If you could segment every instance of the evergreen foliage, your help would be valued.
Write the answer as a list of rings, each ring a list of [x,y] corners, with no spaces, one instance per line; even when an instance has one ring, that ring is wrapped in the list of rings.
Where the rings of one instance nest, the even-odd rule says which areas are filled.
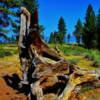
[[[1,26],[0,31],[0,37],[5,37],[3,38],[8,39],[7,37],[9,33],[13,33],[9,40],[9,42],[11,41],[12,37],[12,36],[16,37],[17,40],[19,32],[20,24],[20,7],[23,6],[25,6],[32,14],[34,11],[34,9],[38,7],[38,1],[36,0],[1,0],[0,3],[0,28]],[[43,29],[41,26],[40,31],[43,31]]]
[[[59,41],[60,39],[58,32],[54,31],[56,32],[53,32],[50,34],[49,43],[56,43],[56,44],[61,42]]]
[[[80,45],[82,36],[82,24],[80,20],[80,18],[77,22],[76,26],[75,24],[75,29],[73,33],[76,38],[76,43],[77,41],[78,45]]]
[[[96,21],[95,14],[91,5],[89,5],[87,10],[86,15],[84,26],[82,39],[83,39],[84,46],[89,49],[94,48],[96,48],[97,44],[96,32],[95,28],[96,30],[96,24],[95,23]]]
[[[99,9],[97,17],[96,26],[97,39],[97,46],[100,51],[100,9]]]
[[[68,44],[70,44],[71,35],[69,33],[68,36],[67,34]]]
[[[43,25],[39,25],[39,32],[40,36],[44,39],[44,31],[45,29]]]
[[[19,17],[20,7],[22,0],[1,0],[0,3],[0,25],[1,29],[0,30],[0,34],[2,34],[0,37],[2,36],[6,39],[8,39],[7,36],[9,35],[6,35],[10,32],[11,34],[11,32],[15,33],[15,36],[17,36],[19,31],[19,24],[20,20],[19,22],[20,18]]]
[[[23,0],[23,6],[24,6],[28,9],[31,14],[33,14],[35,9],[38,8],[39,4],[38,6],[38,0]]]
[[[58,31],[60,39],[60,43],[64,43],[65,41],[66,31],[67,31],[65,22],[63,18],[61,16],[58,23]]]
[[[52,31],[49,38],[49,43],[54,43],[54,35]]]

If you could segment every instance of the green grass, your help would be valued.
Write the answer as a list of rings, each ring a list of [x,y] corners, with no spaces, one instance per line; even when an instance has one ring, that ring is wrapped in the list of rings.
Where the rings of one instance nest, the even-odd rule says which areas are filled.
[[[0,58],[7,56],[13,55],[12,54],[12,53],[4,49],[0,49]]]
[[[74,45],[75,44],[71,45],[63,44],[62,45],[58,44],[58,47],[61,52],[62,52],[67,56],[71,56],[72,55],[76,57],[77,56],[84,56],[84,58],[93,62],[92,65],[95,67],[100,67],[100,51],[96,50],[89,50],[84,48],[80,46]],[[18,53],[17,46],[16,44],[0,44],[0,57],[11,56],[9,55],[17,54]],[[78,63],[80,59],[75,58],[71,58],[70,60],[69,58],[69,62],[74,63],[72,64],[77,64]],[[55,47],[55,44],[50,44],[51,47]]]
[[[100,58],[96,58],[93,62],[92,66],[93,65],[95,67],[100,67]]]
[[[97,50],[89,50],[84,54],[85,58],[87,58],[89,60],[93,61],[93,64],[91,64],[95,67],[100,67],[100,52]]]
[[[100,51],[96,50],[89,50],[84,48],[80,46],[74,45],[65,45],[67,44],[60,45],[59,43],[58,47],[60,51],[64,53],[64,54],[68,56],[68,55],[71,56],[69,55],[80,56],[84,56],[85,59],[86,57],[86,59],[91,61],[94,63],[92,65],[95,67],[100,67]],[[74,58],[72,59],[69,60],[69,61],[75,64],[79,61],[78,59]],[[55,47],[55,44],[50,44],[51,47]]]
[[[58,47],[64,54],[69,55],[83,55],[83,52],[84,54],[87,50],[82,47],[81,47],[74,45],[68,45],[64,44],[62,45],[58,45]],[[51,47],[55,47],[55,45],[54,44],[50,44]]]
[[[5,43],[0,43],[0,47],[16,47],[17,45],[17,44]]]
[[[81,60],[77,58],[74,58],[66,60],[72,64],[76,65],[76,64]]]
[[[7,57],[5,56],[10,56],[14,54],[17,54],[18,52],[17,47],[16,49],[16,45],[12,44],[0,44],[0,58]]]
[[[96,58],[100,58],[100,52],[96,50],[86,50],[88,51],[84,53],[84,56],[89,59],[91,60],[95,60]]]

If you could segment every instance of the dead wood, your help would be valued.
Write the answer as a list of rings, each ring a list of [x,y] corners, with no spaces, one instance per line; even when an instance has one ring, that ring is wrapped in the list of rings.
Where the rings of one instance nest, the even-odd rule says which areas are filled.
[[[37,80],[29,84],[31,84],[31,91],[33,95],[35,95],[37,100],[45,100],[45,94],[47,94],[52,93],[56,95],[55,99],[62,100],[69,100],[70,96],[72,96],[73,92],[78,85],[83,83],[93,81],[91,82],[98,80],[98,75],[97,73],[82,69],[81,69],[78,67],[69,63],[63,58],[61,56],[57,50],[53,48],[52,48],[46,43],[42,40],[39,34],[38,28],[35,25],[35,32],[34,30],[30,31],[29,36],[28,34],[26,46],[29,54],[29,61],[30,59],[29,65],[32,65],[33,69],[34,69],[31,75],[32,76],[32,80],[36,79]],[[34,22],[33,25],[31,20],[31,22],[31,28],[34,28]],[[29,71],[28,73],[30,73]],[[36,25],[36,22],[35,23]]]
[[[84,73],[79,74],[81,73],[74,72],[74,73],[70,75],[69,80],[67,86],[63,92],[59,97],[59,100],[69,100],[69,98],[72,94],[73,91],[77,85],[87,82],[95,81],[99,78],[98,77],[95,73],[87,72],[83,74]]]

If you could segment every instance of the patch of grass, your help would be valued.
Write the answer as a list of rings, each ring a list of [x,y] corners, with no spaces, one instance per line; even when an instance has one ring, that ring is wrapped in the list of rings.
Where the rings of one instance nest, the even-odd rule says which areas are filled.
[[[14,54],[17,54],[18,52],[17,48],[15,47],[8,46],[4,46],[4,43],[0,48],[0,58],[2,58],[6,56],[10,56]],[[8,44],[7,43],[7,45],[8,45]]]
[[[60,45],[59,43],[58,47],[60,51],[67,55],[83,55],[83,52],[84,54],[87,50],[82,47],[74,45],[75,44],[71,45],[64,44]],[[54,44],[50,44],[51,47],[55,47],[55,45]]]
[[[5,43],[0,43],[0,47],[16,47],[17,45],[17,44]]]
[[[67,58],[66,59],[75,64],[80,61],[76,59],[76,57],[81,56],[83,56],[84,60],[83,58],[84,61],[80,60],[81,61],[80,64],[86,66],[87,65],[87,67],[91,66],[92,67],[100,67],[100,51],[96,50],[90,50],[86,49],[81,46],[79,46],[72,44],[73,45],[61,44],[63,45],[58,44],[58,46],[59,50],[65,54],[66,56],[67,54]],[[51,47],[55,47],[55,44],[50,44]],[[89,61],[89,64],[86,64],[84,63],[88,63]],[[73,58],[70,57],[74,56],[73,57]],[[68,56],[69,54],[69,58]],[[69,59],[70,58],[72,59]]]
[[[94,60],[92,66],[96,67],[100,67],[100,58],[99,60],[98,58]]]
[[[100,52],[96,50],[89,50],[84,54],[86,55],[84,55],[86,59],[93,61],[93,62],[92,66],[96,67],[100,67]]]
[[[96,50],[86,50],[88,51],[84,53],[85,58],[89,59],[90,60],[95,60],[95,58],[100,58],[100,52]]]
[[[12,55],[12,53],[11,52],[4,49],[0,49],[0,58],[4,58],[3,57]]]
[[[72,64],[76,65],[80,60],[81,59],[75,58],[71,58],[73,59],[68,59],[68,63],[69,62]]]
[[[12,54],[17,54],[18,52],[18,50],[17,49],[13,49],[11,50]]]

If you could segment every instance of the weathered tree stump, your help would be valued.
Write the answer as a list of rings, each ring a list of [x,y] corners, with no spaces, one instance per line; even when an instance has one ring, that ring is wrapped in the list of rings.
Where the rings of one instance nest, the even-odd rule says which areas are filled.
[[[87,82],[94,82],[99,79],[97,78],[99,77],[98,74],[93,71],[92,72],[87,70],[81,69],[78,67],[69,63],[63,58],[61,56],[54,48],[52,48],[47,44],[43,41],[39,35],[38,27],[37,29],[35,25],[35,31],[33,26],[33,24],[37,24],[38,25],[36,22],[32,24],[32,21],[31,24],[31,28],[33,28],[33,30],[29,32],[29,34],[27,38],[27,49],[26,49],[29,55],[28,62],[29,67],[33,67],[31,71],[27,72],[32,76],[28,77],[31,82],[30,81],[31,91],[33,95],[35,95],[37,100],[45,100],[45,94],[49,94],[50,93],[55,94],[55,100],[69,100],[70,96],[72,96],[73,92],[77,86]],[[35,16],[35,13],[34,14]]]

